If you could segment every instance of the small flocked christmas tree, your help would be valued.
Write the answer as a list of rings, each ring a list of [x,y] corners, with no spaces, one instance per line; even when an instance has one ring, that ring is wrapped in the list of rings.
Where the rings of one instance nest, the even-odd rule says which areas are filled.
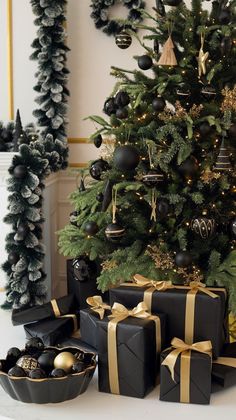
[[[153,17],[143,10],[144,17],[149,18],[154,22],[153,27],[144,27],[150,31],[140,42],[145,51],[135,58],[137,63],[134,72],[112,67],[112,73],[117,80],[113,93],[105,102],[104,111],[110,118],[106,119],[96,116],[89,117],[102,127],[90,137],[98,148],[108,138],[114,140],[114,150],[106,149],[107,155],[91,164],[89,171],[94,181],[83,191],[75,191],[71,196],[75,209],[72,222],[61,231],[59,243],[61,251],[65,256],[89,255],[91,260],[100,259],[102,269],[98,281],[99,287],[104,290],[115,284],[130,280],[136,272],[156,280],[171,280],[175,283],[187,283],[193,280],[202,281],[209,285],[224,285],[229,289],[231,309],[236,313],[236,213],[235,200],[236,184],[234,167],[236,132],[236,11],[236,1],[214,1],[210,11],[204,10],[202,0],[192,0],[190,8],[183,1],[157,0]]]

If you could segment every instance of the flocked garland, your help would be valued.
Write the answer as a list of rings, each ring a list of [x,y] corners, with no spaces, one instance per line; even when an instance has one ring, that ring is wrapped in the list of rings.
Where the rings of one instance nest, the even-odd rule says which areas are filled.
[[[109,10],[118,0],[92,0],[91,6],[92,10],[91,16],[95,23],[96,29],[102,29],[103,32],[110,36],[112,35],[114,36],[118,34],[123,28],[130,29],[136,31],[135,24],[140,23],[143,19],[142,15],[139,9],[144,9],[145,5],[144,1],[140,0],[120,0],[118,1],[128,8],[129,12],[126,20],[122,21],[119,19],[109,19]]]

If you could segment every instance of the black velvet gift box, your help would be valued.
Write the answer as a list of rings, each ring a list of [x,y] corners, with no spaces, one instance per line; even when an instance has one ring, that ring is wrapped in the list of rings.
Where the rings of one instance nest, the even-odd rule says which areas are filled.
[[[21,310],[12,310],[12,321],[13,325],[22,325],[28,323],[42,320],[48,318],[53,318],[70,313],[74,313],[76,309],[76,303],[75,299],[73,295],[69,295],[53,300],[42,305],[38,305],[33,307]],[[55,303],[57,308],[60,312],[56,314],[55,309]]]
[[[86,343],[96,349],[98,348],[98,342],[97,344],[98,338],[97,340],[98,330],[97,323],[100,318],[99,314],[95,312],[91,309],[84,309],[80,311],[80,333],[82,341]],[[110,313],[109,309],[105,311],[105,316],[108,316]]]
[[[182,355],[179,355],[174,369],[174,379],[173,381],[169,367],[161,364],[160,372],[160,400],[172,402],[182,402],[196,404],[209,404],[211,392],[211,358],[209,355],[195,351],[190,351],[190,366],[189,389],[189,401],[181,401],[181,388],[183,385],[181,375],[181,365],[182,361],[181,359]],[[161,353],[161,363],[163,362],[172,349],[169,348]]]
[[[26,338],[37,337],[41,338],[46,346],[56,345],[59,341],[66,337],[70,336],[79,326],[79,315],[77,312],[76,315],[70,316],[65,316],[60,318],[54,319],[48,319],[25,325],[24,324],[24,328],[26,333]]]
[[[236,385],[236,342],[228,344],[225,345],[219,358],[213,363],[212,368],[212,390],[213,392],[223,388],[226,389]]]
[[[224,344],[228,340],[227,317],[227,299],[225,291],[219,288],[219,290],[214,289],[214,293],[219,297],[213,298],[199,290],[195,298],[194,327],[193,342],[209,340],[212,342],[213,356],[218,358]],[[152,295],[151,306],[149,309],[152,313],[167,313],[167,345],[170,345],[171,340],[176,336],[186,341],[185,333],[186,313],[186,302],[187,294],[191,289],[190,288],[173,288],[162,291],[154,291]],[[110,289],[110,304],[117,302],[129,307],[136,306],[139,302],[144,300],[144,293],[147,289],[146,287],[128,286],[122,286]]]
[[[155,322],[147,319],[139,319],[130,317],[118,323],[116,332],[117,354],[119,389],[119,394],[132,397],[143,398],[155,387],[157,375],[159,368],[159,358],[156,351]],[[111,392],[108,356],[108,329],[109,317],[98,321],[98,370],[99,392]],[[160,315],[162,337],[164,342],[165,320],[165,315]]]

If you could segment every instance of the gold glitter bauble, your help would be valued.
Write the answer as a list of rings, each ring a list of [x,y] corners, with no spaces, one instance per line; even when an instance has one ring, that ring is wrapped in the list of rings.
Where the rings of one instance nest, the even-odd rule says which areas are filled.
[[[18,359],[18,360],[16,363],[16,365],[22,368],[27,372],[31,372],[30,371],[35,369],[39,367],[38,361],[31,356],[29,355],[25,355]]]
[[[59,369],[63,369],[64,371],[68,373],[70,372],[73,365],[74,364],[75,364],[77,360],[75,356],[72,353],[68,352],[61,352],[63,353],[59,353],[54,360],[54,367]]]

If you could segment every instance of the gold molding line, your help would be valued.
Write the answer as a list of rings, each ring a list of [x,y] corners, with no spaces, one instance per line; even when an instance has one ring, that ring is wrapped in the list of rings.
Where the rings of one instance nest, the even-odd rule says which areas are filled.
[[[13,36],[12,15],[12,0],[7,0],[7,43],[8,65],[8,92],[9,114],[9,119],[12,120],[14,119],[14,102],[13,81]]]
[[[91,144],[92,146],[93,142],[88,138],[68,138],[68,144]],[[114,140],[108,140],[108,139],[104,142],[107,144],[114,144]]]
[[[84,162],[86,163],[69,163],[69,167],[72,168],[86,168],[88,165],[88,163]]]

